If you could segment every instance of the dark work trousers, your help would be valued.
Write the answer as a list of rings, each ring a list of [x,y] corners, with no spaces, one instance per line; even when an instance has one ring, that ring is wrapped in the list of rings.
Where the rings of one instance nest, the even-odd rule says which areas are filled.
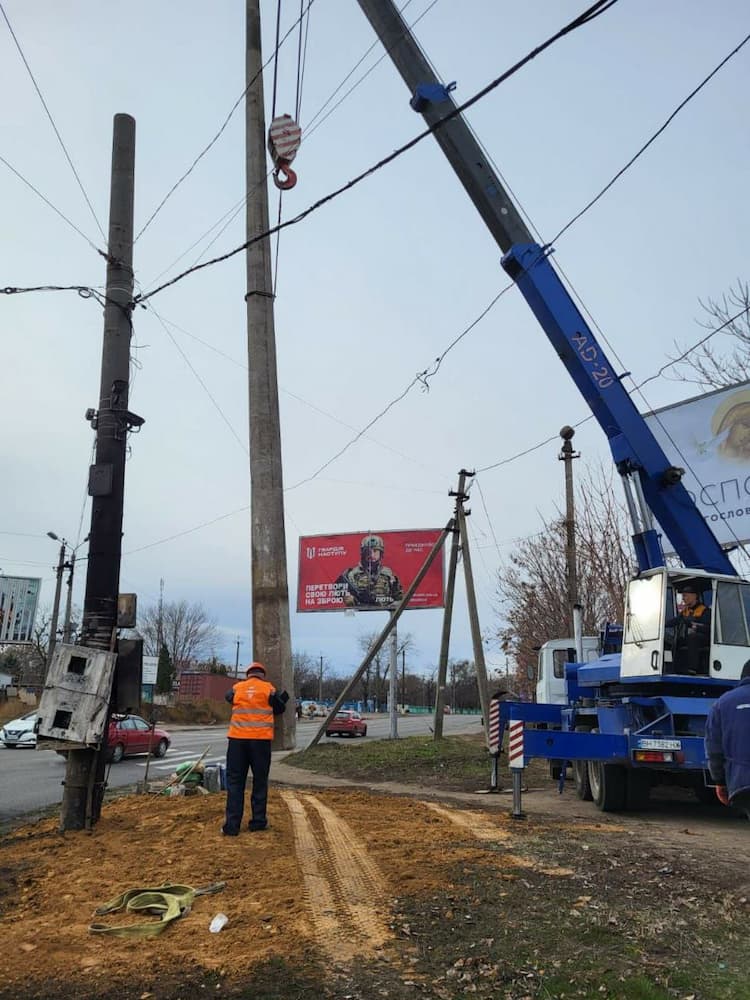
[[[267,825],[266,811],[268,788],[268,779],[271,761],[271,740],[228,738],[228,745],[226,761],[227,802],[224,828],[227,834],[238,833],[241,827],[244,808],[245,789],[249,771],[252,771],[251,815],[250,828],[263,829]]]

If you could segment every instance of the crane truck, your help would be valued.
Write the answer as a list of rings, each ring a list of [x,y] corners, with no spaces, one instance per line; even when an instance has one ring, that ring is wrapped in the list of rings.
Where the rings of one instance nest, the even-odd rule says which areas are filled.
[[[565,666],[564,686],[554,703],[501,702],[501,726],[523,723],[523,757],[572,763],[577,794],[604,812],[643,807],[655,784],[674,783],[692,787],[700,799],[712,797],[703,740],[706,717],[715,699],[735,685],[750,654],[750,584],[741,578],[682,483],[683,470],[671,463],[623,385],[624,376],[616,371],[551,262],[552,247],[538,244],[450,96],[453,87],[439,81],[391,0],[357,0],[411,92],[410,106],[422,115],[503,253],[502,266],[522,294],[605,434],[624,487],[638,571],[627,587],[621,651]],[[700,646],[679,644],[679,630],[669,625],[678,615],[678,595],[688,587],[698,590],[710,612],[711,625]],[[667,568],[658,525],[683,563],[681,568]]]

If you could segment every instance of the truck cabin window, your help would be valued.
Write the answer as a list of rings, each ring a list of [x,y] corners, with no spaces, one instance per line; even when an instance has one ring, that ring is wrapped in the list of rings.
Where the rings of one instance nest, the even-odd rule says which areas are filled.
[[[662,606],[662,593],[663,577],[658,575],[653,577],[630,581],[628,592],[628,603],[626,612],[625,635],[625,642],[638,645],[644,642],[660,639],[660,626]]]
[[[748,620],[750,619],[750,586],[746,584],[727,582],[718,582],[715,613],[716,629],[716,638],[719,643],[737,646],[745,646],[749,644]]]

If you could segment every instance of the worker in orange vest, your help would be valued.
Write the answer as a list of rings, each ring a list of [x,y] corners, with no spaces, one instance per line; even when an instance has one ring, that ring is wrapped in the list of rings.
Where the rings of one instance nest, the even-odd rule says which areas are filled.
[[[284,691],[280,695],[266,677],[265,667],[260,662],[252,662],[246,670],[246,680],[237,682],[224,698],[233,706],[228,733],[228,745],[226,763],[227,800],[225,821],[221,829],[224,836],[237,836],[240,831],[244,809],[244,799],[248,773],[252,770],[251,817],[248,827],[250,831],[265,830],[268,824],[266,812],[272,741],[274,734],[274,716],[284,713],[289,695]]]

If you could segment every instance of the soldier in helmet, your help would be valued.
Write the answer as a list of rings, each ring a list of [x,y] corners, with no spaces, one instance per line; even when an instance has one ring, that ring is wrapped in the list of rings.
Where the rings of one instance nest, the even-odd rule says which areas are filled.
[[[344,603],[348,606],[388,607],[403,598],[403,589],[398,578],[390,568],[383,565],[384,545],[382,537],[375,535],[368,535],[362,538],[360,545],[360,563],[339,576],[336,582],[342,587]]]

